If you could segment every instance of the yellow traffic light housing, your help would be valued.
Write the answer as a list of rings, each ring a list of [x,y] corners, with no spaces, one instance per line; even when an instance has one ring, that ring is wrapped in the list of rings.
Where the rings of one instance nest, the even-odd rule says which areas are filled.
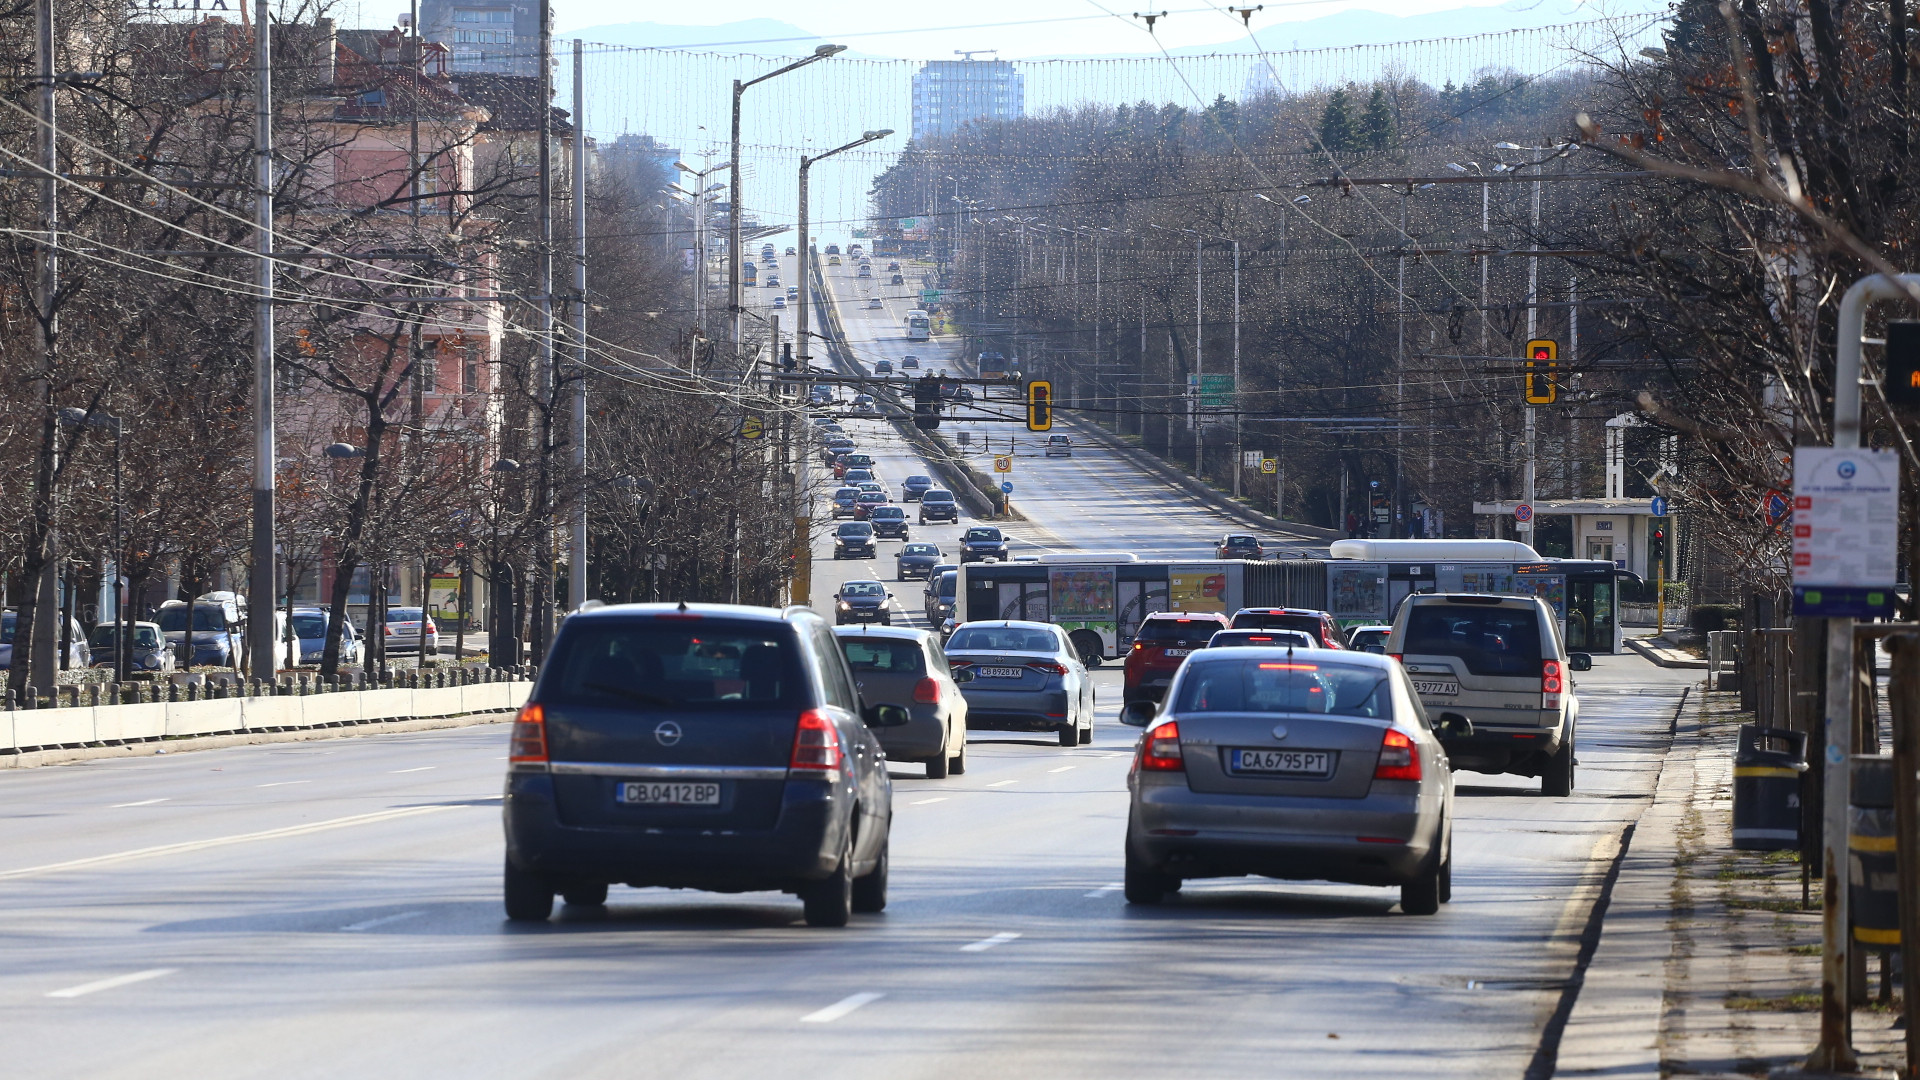
[[[1027,425],[1030,431],[1048,431],[1052,425],[1052,414],[1051,382],[1042,380],[1029,381],[1027,388],[1027,399],[1028,405]]]
[[[1524,394],[1527,405],[1550,405],[1556,402],[1558,389],[1557,360],[1557,342],[1551,339],[1536,339],[1528,342],[1526,346],[1525,379]]]

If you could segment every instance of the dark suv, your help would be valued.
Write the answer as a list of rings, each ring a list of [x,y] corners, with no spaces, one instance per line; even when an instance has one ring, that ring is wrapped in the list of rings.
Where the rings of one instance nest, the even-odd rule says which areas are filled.
[[[1345,649],[1349,647],[1330,612],[1312,609],[1274,608],[1241,608],[1231,618],[1231,627],[1235,629],[1286,629],[1303,631],[1313,637],[1321,649]]]
[[[957,502],[951,492],[938,488],[925,491],[920,497],[919,522],[923,525],[931,521],[946,521],[957,522],[959,515]]]
[[[1208,612],[1186,613],[1163,612],[1151,614],[1141,623],[1124,663],[1123,703],[1161,700],[1178,669],[1193,651],[1206,648],[1214,633],[1228,628],[1224,615]]]
[[[961,549],[959,559],[961,564],[992,559],[1006,562],[1008,555],[1008,544],[1000,529],[994,526],[977,526],[969,529],[959,537]]]
[[[892,792],[882,748],[869,726],[901,726],[911,718],[899,706],[864,707],[827,622],[807,610],[680,603],[605,607],[568,616],[512,732],[503,816],[506,838],[504,893],[509,920],[544,921],[558,892],[569,905],[601,906],[612,883],[735,892],[776,889],[799,895],[811,926],[845,926],[852,912],[878,912],[886,903]]]
[[[873,526],[867,522],[857,521],[843,523],[836,528],[833,558],[837,560],[849,557],[873,557],[877,552]]]

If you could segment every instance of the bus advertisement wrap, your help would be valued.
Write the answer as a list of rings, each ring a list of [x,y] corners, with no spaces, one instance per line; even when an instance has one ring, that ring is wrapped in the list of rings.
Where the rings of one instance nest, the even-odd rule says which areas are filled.
[[[1171,567],[1168,572],[1168,610],[1184,612],[1229,612],[1227,597],[1227,576],[1219,565],[1207,566]]]
[[[1115,631],[1116,572],[1113,567],[1069,567],[1049,567],[1050,612],[1053,622],[1070,630],[1084,628],[1100,632],[1104,638],[1111,638]]]

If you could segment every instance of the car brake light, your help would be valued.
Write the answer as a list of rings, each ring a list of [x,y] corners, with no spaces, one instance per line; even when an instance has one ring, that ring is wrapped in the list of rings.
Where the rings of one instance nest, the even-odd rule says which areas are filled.
[[[936,704],[940,701],[941,689],[940,683],[932,677],[927,677],[918,681],[914,690],[913,699],[916,703],[931,704]]]
[[[1403,731],[1390,727],[1384,733],[1374,776],[1375,780],[1408,780],[1417,781],[1421,779],[1421,766],[1417,750],[1411,737]]]
[[[1025,665],[1026,667],[1051,674],[1062,675],[1067,674],[1067,668],[1058,662],[1050,661],[1032,661]]]
[[[793,770],[811,770],[826,771],[839,769],[842,759],[842,749],[837,728],[830,717],[820,710],[810,709],[800,715],[793,744],[789,767]]]
[[[1179,743],[1179,733],[1177,721],[1168,721],[1148,731],[1142,739],[1136,764],[1139,769],[1145,771],[1184,771],[1184,764]]]
[[[1548,659],[1543,661],[1541,684],[1542,699],[1542,708],[1557,709],[1561,703],[1561,696],[1564,689],[1564,678],[1562,664],[1557,659]]]
[[[546,765],[549,759],[544,722],[543,705],[531,703],[522,708],[516,718],[510,739],[509,765],[528,764]]]
[[[1393,660],[1397,662],[1403,662],[1403,654],[1397,653],[1387,653],[1386,655]]]
[[[1132,650],[1137,652],[1143,650],[1145,646],[1144,642],[1136,641],[1132,646]]]

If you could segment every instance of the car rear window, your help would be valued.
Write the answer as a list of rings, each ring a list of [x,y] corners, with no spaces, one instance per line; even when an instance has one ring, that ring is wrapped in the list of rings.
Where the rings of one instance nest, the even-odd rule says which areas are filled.
[[[1058,641],[1050,631],[1017,627],[961,627],[952,637],[946,646],[947,652],[970,651],[1052,652],[1058,649]]]
[[[1143,622],[1134,640],[1149,643],[1160,643],[1180,641],[1206,641],[1222,628],[1219,622],[1208,619],[1165,619],[1151,618]]]
[[[1537,611],[1527,607],[1469,607],[1435,603],[1416,606],[1410,612],[1402,650],[1405,655],[1450,656],[1461,658],[1472,674],[1492,676],[1538,676],[1541,670],[1540,633]]]
[[[1232,629],[1290,629],[1305,632],[1318,643],[1322,629],[1321,619],[1314,615],[1292,614],[1265,612],[1244,612],[1234,615],[1231,622]]]
[[[1331,714],[1376,718],[1390,717],[1392,707],[1388,672],[1377,667],[1320,662],[1251,659],[1196,661],[1184,674],[1174,712],[1234,712]]]
[[[881,639],[841,637],[840,644],[851,668],[857,673],[868,671],[904,675],[925,675],[926,669],[923,650],[917,642]]]
[[[1280,630],[1224,630],[1215,634],[1208,642],[1209,647],[1283,647],[1307,648],[1316,647],[1316,643],[1311,636],[1300,631]]]
[[[944,598],[951,598],[955,595],[957,587],[957,571],[946,571],[941,574],[936,586],[938,595]]]
[[[953,502],[952,494],[944,490],[930,490],[922,496],[922,501],[926,503],[934,503]]]
[[[557,657],[548,661],[552,674],[541,681],[540,700],[545,703],[591,705],[666,711],[739,711],[778,706],[798,706],[802,695],[795,644],[784,625],[700,618],[691,620],[599,621],[568,628],[556,645]]]

